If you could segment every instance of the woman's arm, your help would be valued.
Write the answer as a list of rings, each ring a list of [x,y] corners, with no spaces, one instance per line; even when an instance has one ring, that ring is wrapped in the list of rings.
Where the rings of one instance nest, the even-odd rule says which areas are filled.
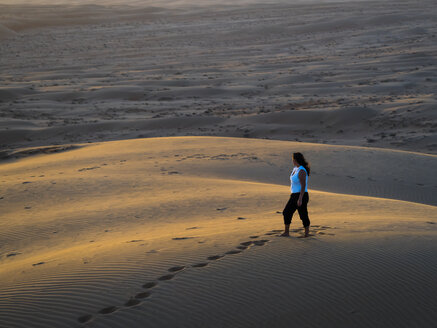
[[[306,186],[306,174],[304,170],[300,170],[298,176],[299,180],[301,184],[301,190],[299,196],[298,203],[297,201],[297,205],[299,208],[302,204],[302,199],[305,192]]]

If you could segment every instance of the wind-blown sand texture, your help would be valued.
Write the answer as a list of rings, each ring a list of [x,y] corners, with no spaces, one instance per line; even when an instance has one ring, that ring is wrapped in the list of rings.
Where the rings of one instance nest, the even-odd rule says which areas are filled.
[[[435,1],[272,1],[142,0],[0,0],[0,328],[127,327],[185,328],[260,327],[402,327],[435,328],[437,320],[437,185],[436,10]],[[304,239],[300,219],[295,213],[289,238],[278,237],[283,227],[282,210],[290,194],[291,153],[302,151],[313,165],[309,181],[311,236]]]
[[[49,154],[33,155],[4,163],[0,167],[2,190],[0,202],[0,326],[9,327],[86,327],[285,327],[293,325],[308,327],[431,327],[436,321],[437,228],[436,194],[437,178],[433,172],[437,162],[437,156],[372,148],[320,145],[284,141],[207,137],[177,137],[128,140],[76,145],[75,149]],[[312,236],[303,240],[300,219],[295,215],[292,225],[292,238],[277,237],[283,226],[280,212],[288,199],[289,153],[296,149],[302,150],[312,159],[313,173],[310,178],[310,213]],[[343,191],[378,197],[339,194]],[[349,176],[352,165],[358,166],[354,176]]]
[[[392,148],[437,154],[436,80],[437,27],[435,1],[361,1],[312,3],[280,1],[264,4],[247,1],[190,1],[123,1],[82,1],[56,1],[57,5],[41,5],[49,0],[28,4],[0,5],[0,113],[0,147],[11,150],[23,147],[144,137],[198,135],[262,138]]]

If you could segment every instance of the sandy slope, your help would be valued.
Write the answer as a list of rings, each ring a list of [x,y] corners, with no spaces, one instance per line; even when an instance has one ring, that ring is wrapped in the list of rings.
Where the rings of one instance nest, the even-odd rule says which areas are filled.
[[[39,5],[37,0],[30,5],[0,5],[0,66],[0,146],[5,149],[66,143],[177,135],[207,135],[298,140],[310,142],[394,148],[435,154],[437,150],[436,83],[436,1],[409,1],[357,1],[338,3],[278,3],[226,6],[215,1],[196,1],[209,4],[201,7],[190,6],[182,1],[169,1],[170,6],[184,4],[183,8],[168,8],[161,2],[143,2],[144,7],[138,7],[138,1],[130,1],[128,6],[107,5],[102,1],[97,4],[67,5],[62,0],[56,5]]]
[[[435,188],[437,182],[432,170],[436,156],[386,150],[249,139],[184,137],[129,140],[91,144],[64,152],[30,156],[0,165],[1,188],[0,199],[0,327],[74,327],[86,320],[89,327],[203,327],[285,327],[293,323],[305,327],[431,327],[437,318],[433,309],[436,305],[436,199],[427,188]],[[296,230],[291,238],[277,238],[276,231],[282,227],[281,211],[288,197],[289,153],[300,149],[311,159],[314,172],[310,180],[310,214],[313,236],[307,239],[299,239],[300,231]],[[299,229],[302,225],[296,215],[292,229]],[[367,196],[358,196],[335,193],[353,192]],[[157,283],[155,287],[142,286],[149,282]],[[398,184],[392,177],[403,177]],[[389,197],[405,201],[372,197]]]

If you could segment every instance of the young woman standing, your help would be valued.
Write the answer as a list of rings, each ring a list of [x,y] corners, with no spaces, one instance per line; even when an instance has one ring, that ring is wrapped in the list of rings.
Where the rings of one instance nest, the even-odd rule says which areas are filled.
[[[293,161],[294,167],[290,176],[291,184],[291,196],[283,211],[285,229],[281,236],[289,236],[289,229],[293,215],[297,208],[301,220],[305,229],[304,237],[308,237],[309,233],[310,219],[309,221],[307,206],[309,199],[307,187],[308,185],[308,177],[310,174],[310,169],[309,164],[301,153],[297,152],[293,154]]]

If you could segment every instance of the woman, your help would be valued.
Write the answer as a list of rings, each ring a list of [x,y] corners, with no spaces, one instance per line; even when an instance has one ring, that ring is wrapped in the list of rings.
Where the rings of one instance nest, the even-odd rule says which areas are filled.
[[[308,181],[308,177],[310,174],[310,169],[309,164],[300,152],[293,153],[293,160],[294,168],[290,176],[291,184],[291,196],[283,211],[285,230],[280,236],[289,236],[289,229],[292,217],[297,208],[301,220],[305,229],[304,237],[308,237],[309,233],[310,220],[308,216],[307,205],[309,198],[307,190]]]

